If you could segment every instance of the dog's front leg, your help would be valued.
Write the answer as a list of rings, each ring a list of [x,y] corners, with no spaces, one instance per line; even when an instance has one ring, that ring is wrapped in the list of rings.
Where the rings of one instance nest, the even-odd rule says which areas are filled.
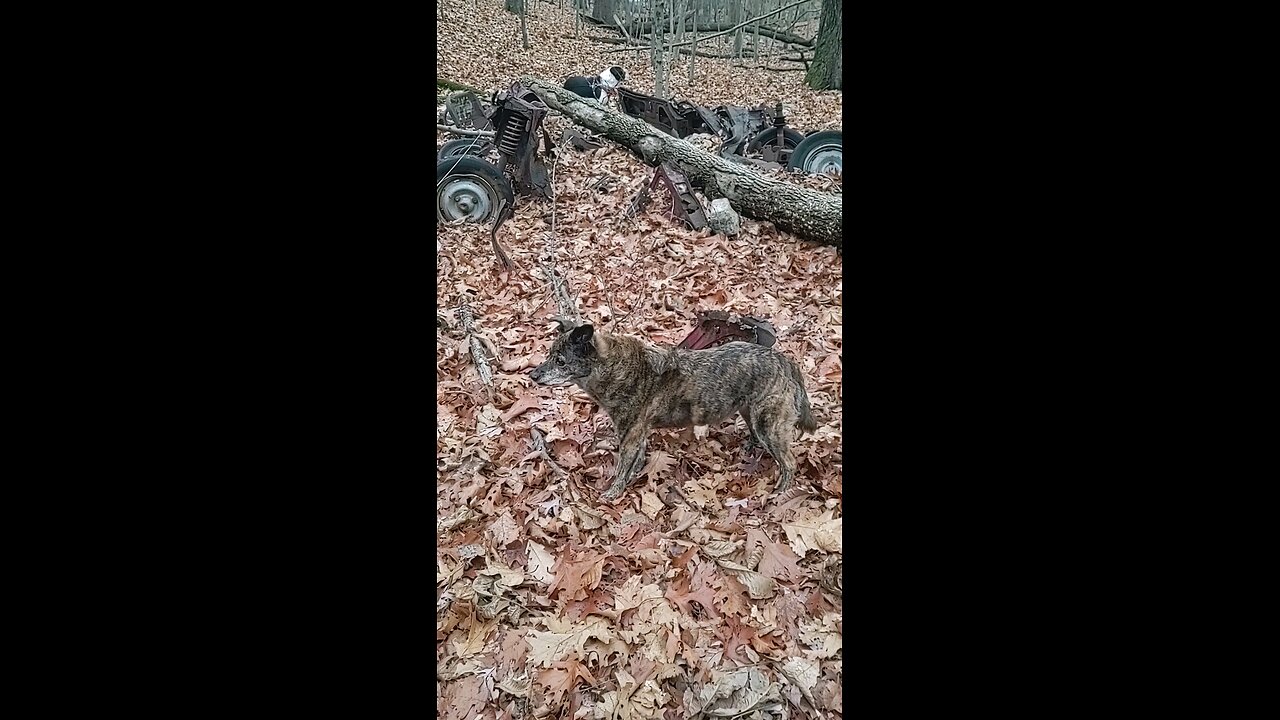
[[[614,482],[601,497],[607,500],[618,498],[643,467],[646,453],[647,435],[646,429],[642,426],[636,426],[629,429],[621,438],[619,456],[619,461]]]

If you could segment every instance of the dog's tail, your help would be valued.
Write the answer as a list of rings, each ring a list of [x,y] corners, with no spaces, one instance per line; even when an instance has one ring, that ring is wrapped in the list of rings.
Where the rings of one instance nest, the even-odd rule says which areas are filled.
[[[812,414],[810,402],[804,385],[803,378],[797,365],[793,362],[788,362],[789,367],[795,386],[795,395],[796,405],[799,416],[796,426],[804,431],[813,432],[817,429],[817,423]]]

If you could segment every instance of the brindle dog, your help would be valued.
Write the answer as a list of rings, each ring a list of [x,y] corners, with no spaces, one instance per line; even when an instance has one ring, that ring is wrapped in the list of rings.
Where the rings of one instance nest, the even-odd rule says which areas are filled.
[[[779,464],[779,477],[774,493],[787,489],[795,475],[796,463],[790,447],[801,432],[817,430],[800,370],[792,360],[772,349],[745,342],[732,342],[705,350],[657,349],[635,339],[598,332],[592,326],[556,317],[561,330],[546,361],[531,372],[531,378],[540,385],[579,385],[609,415],[619,435],[619,459],[615,480],[602,497],[616,499],[643,468],[648,433],[651,428],[677,428],[718,423],[737,412],[742,414],[754,445],[762,446]]]

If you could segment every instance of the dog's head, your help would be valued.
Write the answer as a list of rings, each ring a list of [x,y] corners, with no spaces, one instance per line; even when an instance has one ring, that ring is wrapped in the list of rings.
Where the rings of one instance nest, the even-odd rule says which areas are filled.
[[[585,378],[591,373],[592,365],[598,356],[599,350],[593,326],[589,324],[582,324],[562,318],[554,318],[560,329],[560,333],[553,345],[546,360],[531,372],[530,376],[537,384],[550,386],[565,385]]]

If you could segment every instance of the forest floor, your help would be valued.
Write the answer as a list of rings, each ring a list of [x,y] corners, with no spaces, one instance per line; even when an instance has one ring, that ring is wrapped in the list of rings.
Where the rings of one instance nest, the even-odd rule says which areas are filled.
[[[437,227],[437,698],[440,718],[679,718],[703,712],[722,717],[839,717],[842,713],[842,258],[835,248],[817,245],[746,217],[737,239],[687,229],[657,212],[658,202],[628,219],[623,212],[654,172],[627,151],[612,144],[586,153],[567,149],[551,160],[554,202],[517,198],[515,214],[497,233],[518,267],[505,272],[492,254],[487,224]],[[740,419],[704,428],[652,432],[644,474],[613,504],[599,498],[614,474],[616,441],[608,418],[578,389],[537,387],[527,373],[545,359],[557,310],[542,262],[549,257],[564,275],[582,318],[604,331],[673,346],[693,330],[696,310],[724,310],[768,319],[778,331],[776,349],[798,362],[820,427],[793,444],[799,467],[791,490],[772,497],[778,467],[770,457],[742,448],[747,434]],[[646,56],[602,52],[617,47],[574,38],[573,12],[549,2],[530,2],[529,51],[521,48],[519,19],[503,10],[502,0],[438,0],[437,77],[491,91],[527,74],[552,82],[622,63],[635,90],[653,92]],[[672,94],[707,106],[785,101],[792,125],[803,131],[840,128],[841,92],[813,92],[803,86],[803,72],[773,72],[734,61],[697,58],[692,85],[684,56],[672,68]],[[460,326],[465,302],[493,369],[492,393],[484,386]],[[839,180],[774,173],[793,182],[838,194]],[[614,35],[584,23],[580,35]],[[547,120],[557,141],[565,118]]]

